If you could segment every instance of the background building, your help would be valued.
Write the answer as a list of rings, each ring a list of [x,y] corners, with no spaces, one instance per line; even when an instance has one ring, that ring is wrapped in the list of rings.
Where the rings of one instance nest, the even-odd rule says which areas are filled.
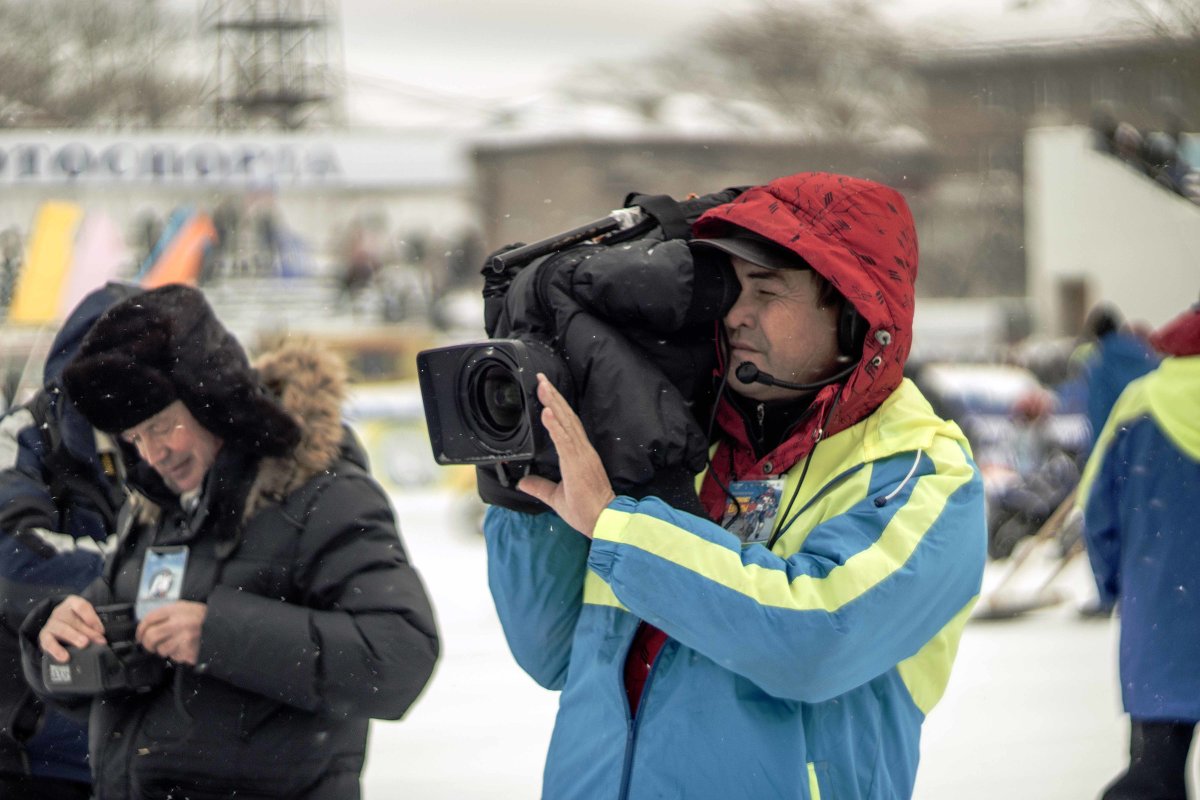
[[[1043,290],[1028,273],[1025,190],[1031,166],[1025,150],[1028,130],[1046,126],[1092,126],[1105,117],[1132,125],[1142,133],[1163,132],[1173,136],[1195,124],[1200,113],[1200,40],[1193,31],[1170,37],[1127,21],[1119,26],[1113,18],[1100,14],[1062,19],[1033,9],[1024,15],[1015,12],[1002,19],[984,16],[965,31],[949,31],[944,42],[914,53],[914,65],[928,91],[925,119],[931,150],[936,160],[931,213],[922,232],[926,234],[925,265],[941,271],[949,258],[967,258],[979,265],[967,293],[1024,294]],[[1050,333],[1076,333],[1084,318],[1074,310],[1045,317],[1049,308],[1039,301],[1037,326]],[[1082,304],[1118,298],[1094,291]],[[1082,214],[1080,224],[1101,219]],[[1043,160],[1035,168],[1055,166]],[[1190,224],[1200,225],[1200,215]]]

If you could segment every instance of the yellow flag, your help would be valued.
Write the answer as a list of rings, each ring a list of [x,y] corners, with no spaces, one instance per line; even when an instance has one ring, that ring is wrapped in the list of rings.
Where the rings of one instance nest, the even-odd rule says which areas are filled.
[[[82,209],[77,204],[62,202],[46,202],[39,209],[30,238],[25,262],[18,278],[8,317],[9,322],[41,324],[56,321],[60,306],[60,298],[71,262],[77,228],[83,215]]]

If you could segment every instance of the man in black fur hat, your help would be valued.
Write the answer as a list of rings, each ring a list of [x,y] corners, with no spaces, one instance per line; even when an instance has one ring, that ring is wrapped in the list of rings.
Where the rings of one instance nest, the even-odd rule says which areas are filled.
[[[432,610],[418,576],[407,560],[387,498],[368,473],[362,451],[341,423],[344,374],[340,362],[310,347],[292,346],[260,359],[255,371],[198,290],[173,284],[114,305],[95,325],[63,375],[71,395],[90,423],[123,439],[133,493],[122,513],[120,542],[103,575],[80,595],[47,601],[33,611],[21,629],[25,673],[37,692],[65,706],[90,704],[90,754],[96,799],[169,797],[358,798],[369,718],[399,718],[424,687],[438,655],[438,640]],[[83,649],[115,645],[97,610],[119,604],[133,608],[139,672],[128,671],[126,689],[64,698],[52,668],[80,657]]]

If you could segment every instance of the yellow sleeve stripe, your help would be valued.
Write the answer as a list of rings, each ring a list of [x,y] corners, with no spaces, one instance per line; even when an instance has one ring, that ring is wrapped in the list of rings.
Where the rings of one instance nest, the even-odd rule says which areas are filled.
[[[785,571],[743,564],[740,552],[684,532],[672,523],[653,517],[610,509],[603,511],[595,531],[595,538],[635,547],[680,566],[750,598],[760,605],[801,611],[818,610],[832,613],[864,594],[902,567],[908,560],[953,493],[971,480],[973,473],[956,441],[944,440],[934,445],[933,461],[946,467],[943,471],[917,479],[911,498],[895,513],[877,541],[822,577],[799,575],[789,583]]]
[[[1149,404],[1143,391],[1144,379],[1140,379],[1130,384],[1117,400],[1102,430],[1098,435],[1078,485],[1076,493],[1075,506],[1081,509],[1085,508],[1090,490],[1107,450],[1120,427],[1130,420],[1148,412]]]
[[[807,762],[807,769],[810,795],[813,800],[820,800],[821,796],[815,764],[812,762]]]
[[[914,655],[898,664],[898,672],[915,704],[927,716],[944,694],[955,658],[963,629],[978,599],[978,594]]]
[[[588,570],[585,575],[583,594],[583,604],[598,605],[614,607],[623,610],[627,610],[619,601],[609,584],[592,571]]]

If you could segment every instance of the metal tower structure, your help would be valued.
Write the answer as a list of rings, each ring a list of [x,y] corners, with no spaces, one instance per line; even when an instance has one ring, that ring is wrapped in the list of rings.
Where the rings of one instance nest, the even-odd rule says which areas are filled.
[[[207,34],[216,38],[216,56],[209,94],[218,128],[279,128],[290,130],[306,127],[331,127],[344,123],[344,74],[337,0],[205,0],[202,12],[202,25]]]

